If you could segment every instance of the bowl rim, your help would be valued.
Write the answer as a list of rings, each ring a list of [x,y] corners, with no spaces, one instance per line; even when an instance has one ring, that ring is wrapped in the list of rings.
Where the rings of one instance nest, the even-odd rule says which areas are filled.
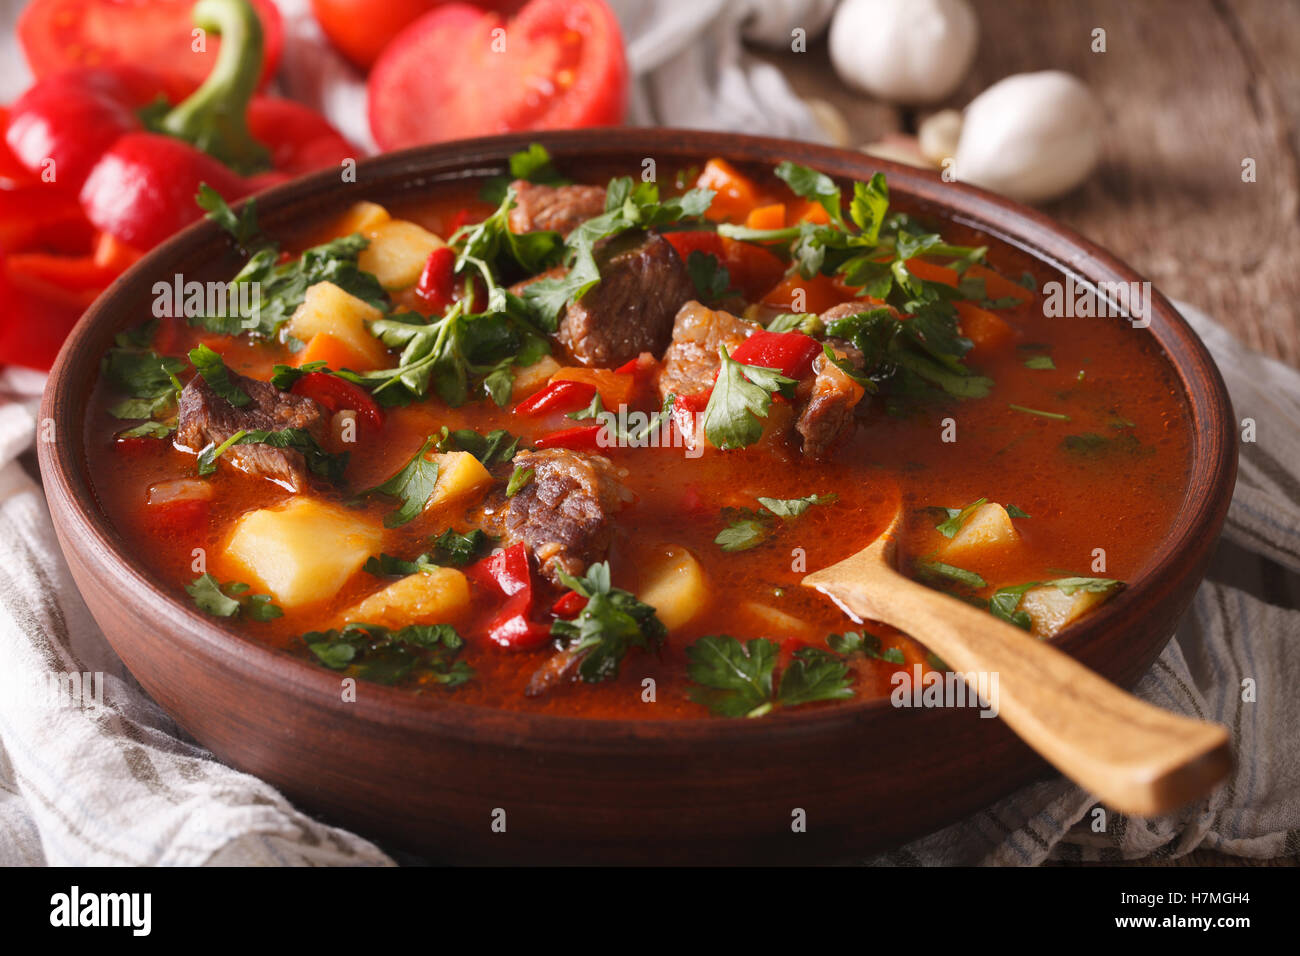
[[[1017,248],[1055,270],[1094,282],[1141,282],[1145,279],[1110,253],[1042,213],[977,187],[943,180],[938,174],[849,150],[780,138],[660,127],[619,127],[589,130],[533,131],[415,147],[357,161],[355,184],[391,198],[443,181],[501,173],[507,156],[536,141],[545,146],[560,165],[585,158],[627,161],[628,157],[702,159],[715,156],[745,163],[802,162],[842,180],[884,171],[892,191],[941,218],[965,225]],[[171,273],[160,268],[225,240],[219,227],[204,218],[164,241],[116,279],[82,316],[58,354],[40,403],[40,420],[76,433],[76,441],[38,441],[38,459],[51,509],[63,504],[67,538],[90,562],[98,561],[126,601],[148,600],[157,613],[157,632],[199,657],[216,657],[256,682],[272,683],[283,692],[329,700],[339,693],[340,675],[203,614],[162,585],[127,549],[101,509],[88,478],[84,419],[75,413],[86,408],[101,352],[91,341],[119,330],[118,303],[151,275]],[[1150,330],[1179,383],[1180,394],[1191,415],[1191,447],[1186,489],[1172,527],[1125,590],[1054,641],[1074,657],[1123,617],[1150,611],[1165,592],[1207,556],[1225,516],[1235,481],[1237,458],[1235,422],[1226,388],[1206,346],[1168,300],[1153,287]],[[613,742],[632,747],[665,741],[750,744],[770,733],[796,738],[840,731],[895,710],[886,698],[849,701],[834,707],[774,714],[762,722],[705,717],[592,718],[511,710],[412,693],[400,688],[367,683],[351,712],[384,727],[422,731],[475,742],[534,743],[585,751]],[[304,208],[330,191],[337,209],[358,197],[338,197],[339,172],[326,168],[256,195],[263,224]]]

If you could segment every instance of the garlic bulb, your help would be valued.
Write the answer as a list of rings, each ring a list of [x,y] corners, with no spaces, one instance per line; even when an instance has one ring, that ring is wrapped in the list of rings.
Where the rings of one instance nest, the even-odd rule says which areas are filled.
[[[792,32],[796,27],[805,30],[805,39],[810,42],[821,34],[835,9],[836,0],[748,0],[748,5],[753,8],[746,13],[743,23],[742,32],[745,39],[767,48],[775,50],[790,50],[793,39]]]
[[[983,91],[967,106],[955,160],[956,179],[981,186],[1025,202],[1046,201],[1068,192],[1083,181],[1095,166],[1101,151],[1102,110],[1088,88],[1074,76],[1055,70],[1009,76]]]
[[[847,84],[882,99],[907,105],[938,101],[952,93],[966,75],[975,54],[978,38],[978,22],[967,0],[844,0],[836,13],[830,30],[829,45],[832,62],[841,79]]]

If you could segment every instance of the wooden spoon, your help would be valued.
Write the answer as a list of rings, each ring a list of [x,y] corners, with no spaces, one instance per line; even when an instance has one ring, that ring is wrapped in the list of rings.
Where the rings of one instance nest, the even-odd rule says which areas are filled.
[[[964,674],[997,674],[997,713],[1025,741],[1064,774],[1117,811],[1144,816],[1168,812],[1204,796],[1226,777],[1232,766],[1228,731],[1222,726],[1169,713],[1131,696],[1051,645],[977,607],[908,579],[893,567],[902,512],[899,507],[887,529],[867,548],[836,564],[806,576],[801,583],[825,594],[857,621],[869,619],[892,625],[922,642],[954,670]]]

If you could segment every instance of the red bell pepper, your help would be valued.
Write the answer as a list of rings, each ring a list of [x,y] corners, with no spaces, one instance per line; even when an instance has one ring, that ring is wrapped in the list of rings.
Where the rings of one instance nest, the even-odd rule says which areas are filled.
[[[809,375],[815,356],[822,352],[822,346],[815,338],[799,332],[776,332],[758,331],[735,348],[730,357],[741,364],[771,368],[775,369],[788,378],[799,379]]]
[[[558,380],[550,383],[517,405],[514,410],[516,414],[538,416],[556,412],[572,412],[589,406],[597,392],[594,384],[569,380]]]
[[[454,269],[456,254],[449,246],[440,246],[431,252],[426,262],[416,286],[416,296],[434,313],[441,313],[454,301]]]
[[[502,647],[518,650],[530,650],[544,645],[550,638],[550,627],[531,620],[534,592],[527,548],[521,541],[469,567],[466,574],[481,586],[507,599],[499,612],[487,625],[488,638]]]
[[[75,301],[83,306],[137,256],[202,215],[193,198],[203,182],[231,201],[308,170],[339,163],[357,153],[321,116],[299,104],[255,95],[263,59],[262,27],[248,0],[199,0],[192,10],[196,26],[223,37],[213,69],[198,91],[169,109],[164,79],[126,65],[72,69],[43,77],[8,109],[0,158],[0,177],[8,188],[0,191],[0,250],[13,254],[64,253],[68,263],[40,262],[42,275],[64,272],[77,278],[48,300],[43,287],[25,290],[37,297],[36,314],[43,303]],[[15,305],[0,298],[0,325],[14,321]],[[9,263],[10,277],[21,287],[20,261]],[[21,353],[3,358],[31,365],[40,363]],[[4,341],[18,341],[24,335],[4,329]],[[119,244],[105,247],[105,235]],[[86,279],[98,275],[98,288]]]
[[[536,448],[562,448],[574,450],[595,450],[600,447],[597,439],[603,428],[602,424],[569,428],[557,431],[536,439],[534,443]]]
[[[551,612],[559,618],[570,619],[577,617],[588,603],[588,598],[570,589],[552,604]]]
[[[364,389],[340,377],[323,372],[309,372],[294,382],[290,389],[292,393],[308,397],[322,405],[332,414],[347,409],[355,411],[361,420],[377,430],[383,429],[384,414],[377,404]]]

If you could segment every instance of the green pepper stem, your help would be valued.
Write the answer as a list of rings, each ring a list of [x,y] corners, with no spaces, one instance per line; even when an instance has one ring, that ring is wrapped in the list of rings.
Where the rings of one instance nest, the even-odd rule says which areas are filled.
[[[252,136],[247,124],[246,111],[260,78],[263,59],[263,36],[261,23],[248,0],[199,0],[192,10],[196,27],[220,35],[221,43],[216,62],[207,78],[196,91],[165,115],[159,125],[161,131],[189,142],[245,176],[270,166],[270,151]]]

